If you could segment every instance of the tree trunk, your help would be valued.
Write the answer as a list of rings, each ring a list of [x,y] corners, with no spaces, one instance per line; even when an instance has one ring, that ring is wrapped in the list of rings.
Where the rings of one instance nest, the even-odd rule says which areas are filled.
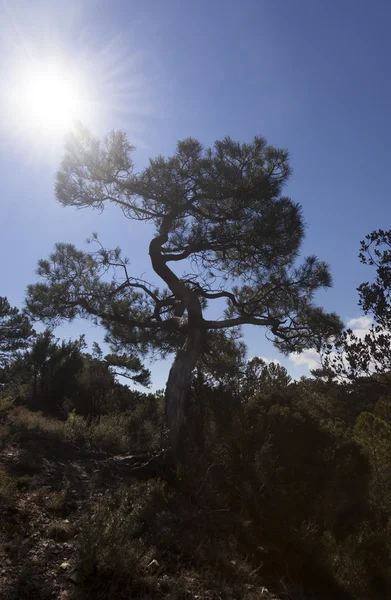
[[[34,367],[33,381],[32,400],[32,404],[35,409],[37,406],[37,386],[38,372],[36,368]]]
[[[184,345],[179,351],[170,370],[165,393],[165,425],[168,431],[169,452],[176,461],[180,458],[180,445],[187,414],[187,399],[192,373],[200,356],[202,353],[205,334],[203,328],[198,328],[189,333]]]
[[[174,315],[179,318],[187,311],[186,341],[178,353],[170,371],[166,387],[165,398],[165,426],[168,432],[168,451],[174,463],[180,460],[180,445],[184,426],[187,414],[187,407],[186,403],[192,372],[203,350],[204,341],[206,330],[200,299],[197,293],[179,278],[167,265],[168,260],[162,249],[163,245],[168,242],[168,235],[173,222],[177,215],[174,210],[163,218],[159,233],[150,243],[149,252],[154,271],[167,285],[179,303]]]

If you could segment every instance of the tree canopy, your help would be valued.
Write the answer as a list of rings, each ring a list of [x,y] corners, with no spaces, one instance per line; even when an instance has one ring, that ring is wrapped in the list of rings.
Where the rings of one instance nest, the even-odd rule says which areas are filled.
[[[120,249],[108,250],[93,236],[98,246],[95,251],[84,252],[69,244],[58,244],[48,260],[40,260],[38,273],[42,281],[28,288],[28,307],[33,314],[49,322],[81,316],[92,318],[106,327],[111,343],[126,349],[137,347],[143,353],[157,350],[163,354],[176,350],[177,356],[170,373],[166,394],[166,412],[170,430],[178,434],[185,415],[184,402],[192,371],[205,350],[206,343],[216,332],[234,330],[245,324],[263,326],[278,349],[285,353],[312,347],[320,348],[329,338],[339,333],[342,325],[337,315],[327,313],[313,303],[316,290],[331,286],[331,277],[326,264],[312,255],[297,263],[305,229],[301,206],[282,193],[291,171],[288,152],[268,145],[263,137],[255,137],[251,144],[241,144],[228,137],[206,149],[192,138],[179,142],[175,154],[168,158],[158,156],[140,173],[135,172],[132,156],[133,150],[124,133],[115,130],[101,141],[81,127],[69,137],[56,184],[56,197],[63,205],[102,210],[108,203],[119,207],[126,218],[153,223],[156,230],[148,248],[154,276],[160,278],[161,288],[131,273],[129,262]],[[226,308],[218,319],[208,319],[207,308],[209,301],[226,300]]]

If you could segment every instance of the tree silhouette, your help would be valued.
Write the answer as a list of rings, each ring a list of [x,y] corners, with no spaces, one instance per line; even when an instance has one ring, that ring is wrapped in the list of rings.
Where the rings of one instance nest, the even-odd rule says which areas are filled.
[[[355,334],[353,330],[347,329],[338,339],[335,345],[329,345],[326,349],[323,362],[325,370],[330,374],[353,379],[361,376],[374,375],[388,386],[391,375],[391,230],[387,231],[381,229],[371,232],[361,243],[359,258],[361,263],[376,268],[374,281],[362,283],[358,288],[359,296],[359,305],[365,314],[371,317],[372,323],[365,335],[361,337]]]
[[[15,353],[20,350],[26,348],[33,333],[31,325],[27,316],[21,312],[16,307],[12,308],[6,297],[0,297],[0,366],[6,364]]]
[[[176,153],[170,158],[156,157],[139,175],[134,171],[132,148],[123,132],[114,131],[101,141],[81,127],[69,137],[56,185],[56,197],[64,206],[89,207],[101,210],[108,204],[116,205],[128,219],[150,223],[156,228],[148,249],[154,276],[161,279],[162,289],[129,273],[129,263],[119,248],[108,250],[101,246],[94,252],[83,252],[68,244],[58,244],[48,260],[40,260],[38,272],[44,281],[28,287],[28,305],[32,313],[45,320],[72,319],[79,316],[92,318],[106,327],[109,341],[123,348],[138,347],[140,352],[177,352],[166,383],[165,416],[171,451],[178,458],[181,435],[187,412],[187,393],[192,373],[213,334],[249,325],[262,326],[280,351],[287,353],[321,345],[341,329],[341,322],[335,314],[327,314],[313,303],[314,294],[320,287],[330,287],[331,278],[326,264],[311,256],[296,264],[305,229],[301,207],[281,193],[290,173],[288,153],[267,144],[263,137],[255,137],[251,144],[241,144],[228,137],[205,150],[198,141],[190,138],[178,143]],[[220,319],[208,319],[207,305],[211,301],[220,306],[222,299],[227,302]],[[113,269],[112,280],[108,278],[109,269]]]

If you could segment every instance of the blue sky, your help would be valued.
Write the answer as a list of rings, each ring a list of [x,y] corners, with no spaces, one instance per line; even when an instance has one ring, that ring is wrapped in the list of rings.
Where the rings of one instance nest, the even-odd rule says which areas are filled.
[[[389,168],[391,129],[391,36],[391,4],[387,1],[321,0],[177,0],[45,1],[0,0],[0,41],[2,86],[6,87],[16,54],[43,57],[60,51],[74,65],[88,64],[93,94],[99,99],[99,116],[89,124],[100,134],[116,126],[126,130],[137,149],[134,162],[141,169],[151,155],[172,153],[177,140],[192,135],[206,145],[227,135],[245,142],[260,133],[272,144],[289,148],[294,173],[286,192],[302,204],[308,227],[302,254],[314,253],[331,265],[334,287],[317,298],[327,309],[337,311],[345,321],[359,316],[356,286],[372,275],[356,259],[360,240],[374,228],[390,226]],[[12,303],[21,306],[27,284],[35,281],[34,269],[39,258],[47,256],[56,241],[69,241],[83,247],[85,238],[96,230],[106,246],[122,245],[138,275],[150,271],[146,252],[149,230],[128,221],[113,210],[100,214],[60,207],[53,198],[53,178],[61,157],[62,137],[45,141],[45,133],[34,139],[14,125],[14,116],[0,103],[0,176],[2,188],[0,220],[1,284],[0,295],[6,295]],[[248,328],[245,332],[250,354],[281,359],[294,376],[306,372],[306,366],[282,359],[264,339],[262,330]],[[101,339],[102,333],[83,323],[58,329],[58,335],[69,337],[86,330],[90,341]],[[168,362],[153,366],[155,386],[162,387],[167,374]]]

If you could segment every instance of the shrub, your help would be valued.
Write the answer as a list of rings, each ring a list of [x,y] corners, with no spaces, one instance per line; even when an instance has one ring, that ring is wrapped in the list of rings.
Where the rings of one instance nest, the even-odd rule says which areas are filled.
[[[86,597],[102,599],[129,597],[131,594],[151,591],[148,570],[148,565],[154,557],[153,548],[147,546],[141,535],[143,528],[142,514],[150,498],[153,487],[160,484],[145,483],[129,488],[123,487],[116,493],[103,493],[91,507],[83,522],[81,532],[78,538],[79,568],[86,582]]]

